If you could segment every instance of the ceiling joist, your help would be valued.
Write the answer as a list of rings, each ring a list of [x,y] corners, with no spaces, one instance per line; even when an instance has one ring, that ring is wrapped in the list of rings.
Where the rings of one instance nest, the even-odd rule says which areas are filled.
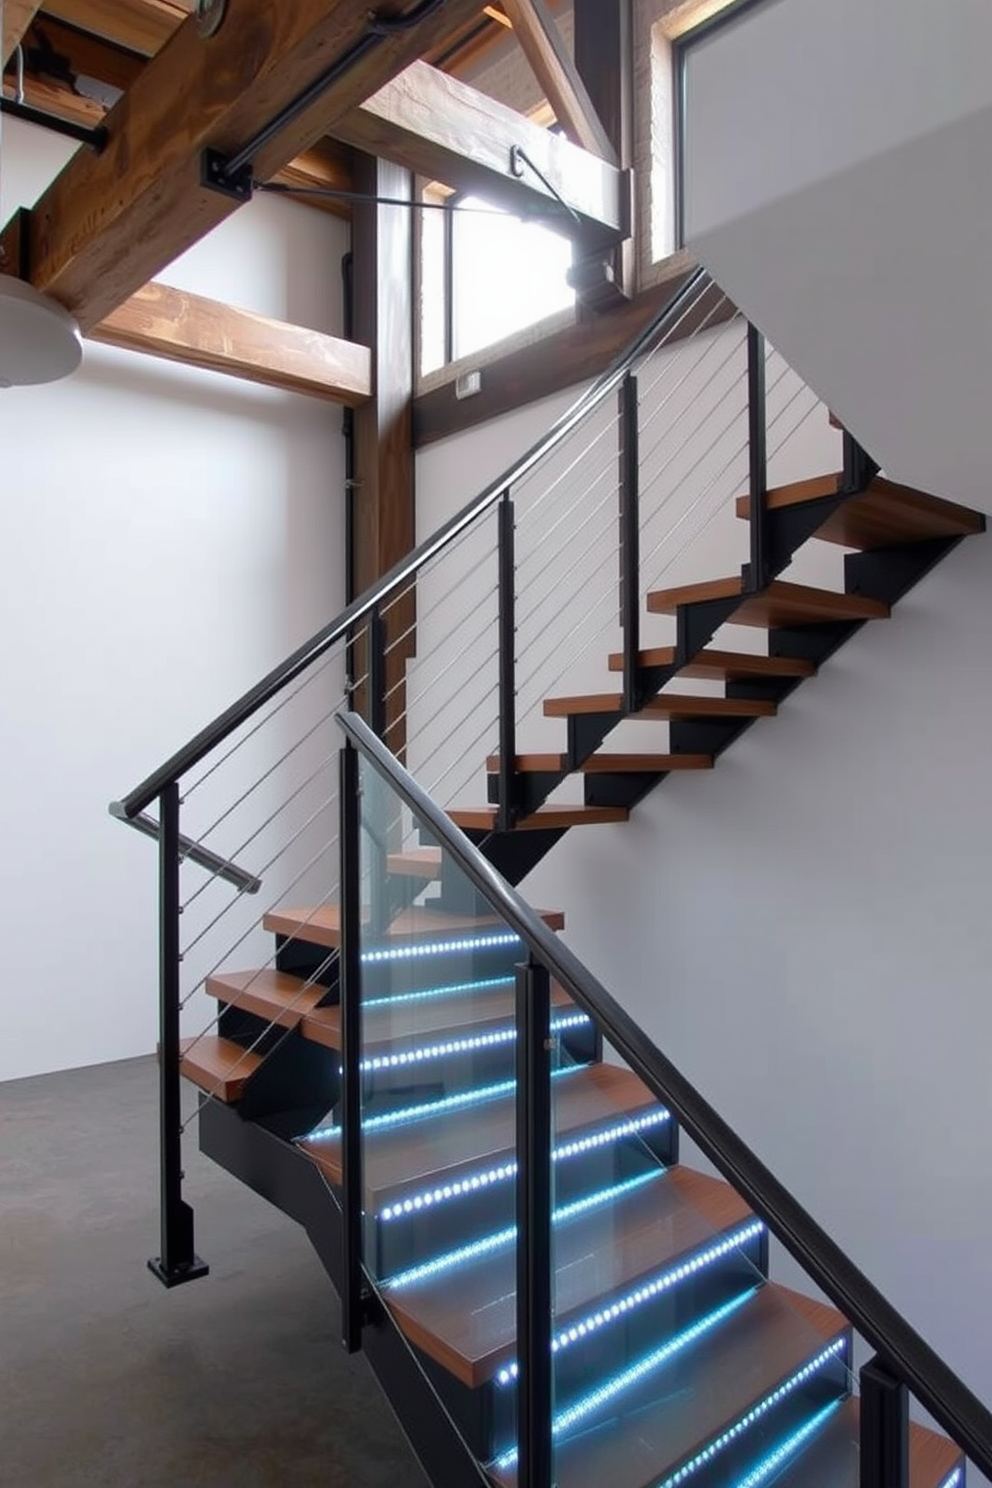
[[[573,142],[614,165],[618,162],[616,151],[590,99],[586,88],[564,43],[555,21],[542,0],[503,0],[503,5],[518,41],[562,128]]]
[[[88,333],[90,340],[229,375],[258,384],[309,395],[354,408],[371,398],[371,354],[367,347],[241,310],[155,282],[143,288]]]
[[[2,11],[2,57],[0,61],[4,67],[21,41],[39,8],[38,0],[6,0],[0,7]]]
[[[512,211],[541,210],[555,216],[562,231],[585,240],[614,241],[627,234],[627,179],[615,167],[420,60],[331,127],[336,137],[370,154],[387,159],[463,192],[477,192]],[[516,155],[520,175],[514,173],[514,151]]]
[[[229,156],[239,150],[335,64],[352,55],[370,35],[368,0],[295,0],[292,5],[272,5],[270,0],[230,0],[227,18],[214,38],[203,39],[192,16],[183,23],[106,118],[110,143],[100,156],[78,151],[31,212],[29,262],[31,282],[71,309],[86,332],[140,289],[177,256],[236,209],[240,202],[201,184],[202,156],[207,147]],[[478,9],[478,0],[447,0],[415,25],[380,34],[312,102],[255,152],[252,163],[256,177],[269,179],[428,48],[439,44]],[[384,5],[380,21],[408,18],[423,7]]]

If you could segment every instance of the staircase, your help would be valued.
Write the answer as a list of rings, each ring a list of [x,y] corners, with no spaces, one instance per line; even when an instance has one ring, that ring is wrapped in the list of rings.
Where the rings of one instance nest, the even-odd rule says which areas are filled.
[[[582,432],[615,388],[621,391],[621,487],[631,474],[633,375],[688,328],[690,346],[727,321],[726,301],[698,274],[649,333],[511,473],[113,809],[161,842],[163,1245],[152,1269],[170,1286],[203,1274],[182,1189],[181,1138],[195,1121],[203,1151],[304,1225],[343,1301],[345,1346],[364,1349],[432,1482],[544,1487],[684,1488],[961,1488],[967,1452],[986,1472],[992,1463],[992,1418],[821,1232],[559,941],[564,914],[532,911],[511,890],[573,827],[620,822],[671,772],[708,770],[741,733],[776,709],[865,623],[887,618],[897,601],[962,539],[985,530],[981,514],[886,480],[848,440],[843,473],[769,486],[753,445],[745,495],[733,470],[733,520],[749,539],[751,561],[742,571],[666,587],[644,582],[627,489],[621,490],[620,649],[608,643],[593,658],[614,691],[544,689],[538,710],[520,711],[516,517],[505,490]],[[478,672],[498,669],[498,715],[479,719],[470,638],[451,660],[459,588],[475,571],[463,550],[455,581],[436,582],[460,542],[475,539],[498,512],[499,601],[488,610],[470,582],[466,610],[499,636]],[[441,743],[465,739],[467,770],[487,782],[488,802],[464,806],[439,787],[425,792],[396,756],[435,758],[417,718],[427,713]],[[844,550],[838,587],[799,581],[790,566],[823,543]],[[774,1234],[831,1302],[814,1300],[769,1278]],[[907,1383],[949,1435],[904,1423]],[[722,1176],[678,1160],[684,1130]],[[879,1356],[855,1378],[855,1330]],[[327,704],[340,686],[373,724]],[[180,1115],[179,1076],[199,1095],[194,1114]],[[642,643],[642,627],[668,622],[675,639]],[[440,679],[455,674],[452,711],[436,704]],[[571,518],[552,510],[541,543]],[[627,735],[647,728],[647,744],[634,752]],[[185,873],[209,873],[187,891]]]

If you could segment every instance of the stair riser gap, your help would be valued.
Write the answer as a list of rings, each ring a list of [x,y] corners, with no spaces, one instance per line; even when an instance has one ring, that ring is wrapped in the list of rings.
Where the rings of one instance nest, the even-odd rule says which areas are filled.
[[[587,805],[598,806],[633,808],[667,777],[668,772],[652,773],[629,773],[620,775],[600,774],[591,774],[584,776],[584,796]]]
[[[339,995],[339,962],[337,952],[294,938],[276,934],[276,969],[326,988],[328,994],[322,1001],[329,1004],[337,1003]]]
[[[677,753],[706,753],[717,757],[741,736],[757,719],[711,720],[700,719],[696,720],[673,720],[668,727],[671,751]]]

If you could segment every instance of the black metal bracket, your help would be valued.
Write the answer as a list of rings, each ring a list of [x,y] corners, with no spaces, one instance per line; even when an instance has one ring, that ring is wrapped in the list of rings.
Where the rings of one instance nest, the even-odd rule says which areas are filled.
[[[201,185],[241,203],[251,201],[254,191],[254,180],[251,162],[232,172],[227,156],[210,147],[201,153]]]
[[[620,386],[618,397],[621,438],[619,479],[620,519],[620,618],[623,636],[623,699],[625,714],[638,712],[644,700],[640,677],[640,524],[639,501],[640,468],[639,449],[639,394],[636,375],[629,372]]]
[[[515,659],[516,635],[515,600],[515,519],[513,503],[508,489],[499,503],[498,515],[499,750],[498,830],[505,832],[511,830],[519,817],[516,730],[516,682]]]
[[[598,748],[623,716],[621,712],[570,714],[567,718],[567,768],[570,773],[577,771]]]
[[[865,491],[879,471],[880,467],[850,433],[845,429],[843,433],[843,490],[846,495],[857,494]]]
[[[750,561],[745,570],[745,590],[750,593],[760,593],[766,588],[770,577],[768,560],[767,525],[767,427],[766,404],[766,357],[764,336],[749,322],[747,334],[748,369],[749,485]]]

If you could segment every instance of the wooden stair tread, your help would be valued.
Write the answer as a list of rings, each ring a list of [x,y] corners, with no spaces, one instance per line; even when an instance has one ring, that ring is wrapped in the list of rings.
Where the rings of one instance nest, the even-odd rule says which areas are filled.
[[[337,903],[311,908],[288,908],[271,911],[264,916],[263,926],[266,931],[331,949],[340,948],[340,911]],[[462,915],[416,906],[404,910],[393,920],[385,933],[385,938],[395,942],[412,941],[438,935],[466,934],[476,929],[483,930],[500,923],[496,916]],[[559,911],[536,911],[551,929],[558,930],[564,928],[564,915]]]
[[[374,1213],[384,1204],[405,1194],[511,1158],[516,1146],[516,1104],[513,1092],[481,1103],[411,1120],[408,1124],[367,1132],[364,1141],[364,1172],[367,1208]],[[555,1082],[556,1128],[559,1136],[587,1129],[591,1130],[659,1105],[641,1081],[630,1072],[604,1063],[579,1068]],[[305,1139],[300,1145],[335,1185],[341,1183],[341,1153],[338,1133],[328,1137]]]
[[[774,702],[762,699],[744,699],[682,695],[662,693],[647,702],[639,712],[629,716],[636,719],[651,720],[670,718],[705,718],[709,717],[752,718],[774,716],[777,710]],[[548,699],[544,702],[544,714],[550,717],[563,717],[586,713],[606,713],[619,710],[622,705],[620,695],[600,694]]]
[[[388,854],[387,869],[390,874],[422,879],[428,882],[438,878],[442,857],[440,847],[423,847],[421,848],[409,848],[397,853]]]
[[[680,605],[717,599],[729,599],[742,595],[742,602],[729,618],[731,623],[769,627],[789,627],[838,622],[853,622],[889,616],[890,607],[886,602],[860,595],[825,590],[778,580],[772,581],[761,594],[743,597],[743,582],[738,576],[654,592],[647,597],[647,608],[654,613],[674,614]]]
[[[578,805],[574,806],[542,806],[535,812],[521,818],[513,829],[519,831],[538,830],[564,830],[574,826],[626,822],[630,814],[627,808]],[[494,831],[497,825],[498,807],[460,808],[447,812],[453,822],[463,830]]]
[[[281,1027],[294,1029],[307,1013],[311,1012],[325,993],[326,988],[271,968],[210,975],[204,984],[207,994]]]
[[[713,756],[706,754],[682,754],[659,753],[655,754],[596,754],[584,762],[577,773],[586,774],[666,773],[675,770],[710,769],[713,765]],[[547,773],[556,774],[568,772],[567,756],[563,754],[527,754],[516,756],[516,770],[521,773]],[[491,773],[499,772],[500,765],[499,756],[489,756],[486,769]]]
[[[599,1210],[579,1215],[556,1228],[554,1245],[556,1324],[579,1319],[704,1247],[717,1236],[752,1218],[747,1206],[726,1182],[677,1166]],[[387,1305],[410,1340],[472,1389],[485,1382],[516,1353],[516,1244],[510,1239],[503,1248],[428,1278],[386,1292]]]
[[[262,1057],[256,1052],[250,1052],[228,1039],[214,1035],[205,1035],[197,1039],[181,1040],[181,1074],[202,1089],[228,1103],[237,1101],[242,1097],[246,1083],[262,1062]]]
[[[981,514],[966,507],[878,476],[873,479],[865,493],[845,501],[813,534],[816,538],[863,550],[942,538],[973,535],[985,530],[985,519]],[[768,494],[769,510],[783,509],[837,493],[842,479],[840,474],[772,489]],[[737,516],[749,518],[750,497],[744,494],[736,503]]]
[[[841,1315],[818,1303],[814,1314],[795,1293],[769,1282],[728,1318],[619,1399],[614,1398],[582,1420],[571,1435],[556,1442],[556,1479],[563,1488],[651,1488],[740,1420],[750,1408],[796,1372],[827,1343],[844,1334],[847,1326]],[[506,1488],[516,1488],[516,1472],[494,1468],[490,1474]]]
[[[773,678],[804,678],[816,675],[816,663],[805,659],[730,652],[707,648],[700,653],[693,662],[678,670],[678,678],[697,679],[729,682]],[[658,647],[639,652],[639,666],[646,668],[660,668],[675,665],[675,647]],[[622,653],[613,653],[609,659],[610,671],[623,671],[624,658]]]
[[[775,1480],[776,1488],[860,1488],[859,1466],[860,1402],[853,1397],[840,1404],[832,1416]],[[963,1463],[963,1456],[949,1439],[914,1423],[909,1424],[909,1488],[942,1488],[957,1466]]]
[[[469,1034],[515,1024],[515,986],[435,998],[416,1004],[397,1002],[390,1006],[364,1009],[362,1020],[363,1050],[372,1053],[385,1049],[392,1049],[431,1038]],[[341,1049],[341,1011],[338,1005],[315,1009],[303,1018],[300,1030],[304,1037],[335,1050]],[[570,997],[558,983],[551,982],[552,1008],[566,1008],[574,1006]]]

